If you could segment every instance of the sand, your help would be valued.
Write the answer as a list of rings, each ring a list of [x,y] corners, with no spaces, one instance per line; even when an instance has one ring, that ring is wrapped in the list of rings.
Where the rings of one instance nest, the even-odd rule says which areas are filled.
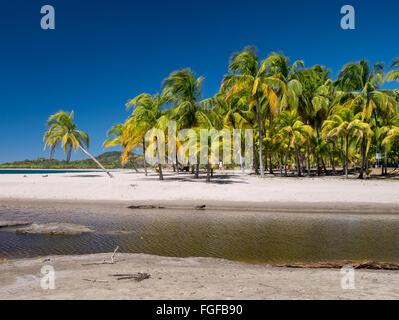
[[[339,269],[297,269],[270,267],[210,258],[174,258],[137,254],[117,254],[117,264],[83,265],[87,263],[102,261],[110,257],[110,253],[80,256],[57,256],[15,260],[0,262],[0,299],[399,299],[399,271],[356,270],[356,290],[345,290],[340,287],[342,275]],[[143,173],[136,173],[129,171],[114,172],[115,179],[110,179],[101,172],[53,174],[44,177],[40,174],[16,175],[0,174],[0,205],[67,207],[99,205],[112,208],[133,205],[159,205],[171,208],[178,207],[193,208],[199,205],[206,205],[206,209],[221,209],[218,214],[238,214],[247,210],[258,211],[363,213],[399,213],[398,180],[362,180],[330,177],[314,178],[299,178],[259,177],[219,172],[209,185],[204,180],[204,175],[197,181],[189,174],[174,174],[166,171],[164,181],[160,181],[153,171],[146,178]],[[52,265],[56,273],[56,289],[43,291],[40,286],[42,265]],[[138,282],[131,280],[117,280],[110,275],[117,273],[131,273],[144,272],[151,274],[151,278]]]
[[[110,260],[111,253],[80,256],[54,256],[43,258],[15,260],[6,262],[0,262],[0,299],[399,299],[399,271],[391,271],[355,270],[355,289],[342,289],[341,282],[342,276],[339,269],[302,269],[280,268],[234,262],[221,259],[205,258],[179,258],[163,257],[140,254],[115,254],[115,264],[86,264]],[[44,265],[53,267],[55,274],[55,289],[43,290],[40,285],[42,277],[41,269]],[[137,272],[149,273],[151,278],[138,282],[131,280],[118,280],[112,274],[139,273]]]
[[[1,174],[0,179],[0,200],[42,200],[81,201],[152,202],[164,202],[177,203],[181,201],[189,203],[247,203],[260,207],[276,204],[283,204],[288,207],[301,207],[301,204],[307,204],[323,208],[344,205],[362,205],[366,208],[371,205],[376,208],[390,205],[392,209],[399,208],[399,180],[364,180],[329,177],[311,178],[290,178],[270,177],[262,178],[254,176],[226,173],[217,173],[218,177],[213,178],[211,183],[205,183],[203,173],[201,179],[197,180],[190,174],[175,174],[166,171],[164,181],[159,181],[156,173],[152,172],[146,177],[141,173],[135,173],[131,171],[120,171],[114,173],[115,178],[111,179],[101,172],[54,174],[49,174],[47,178],[39,174],[17,175]]]

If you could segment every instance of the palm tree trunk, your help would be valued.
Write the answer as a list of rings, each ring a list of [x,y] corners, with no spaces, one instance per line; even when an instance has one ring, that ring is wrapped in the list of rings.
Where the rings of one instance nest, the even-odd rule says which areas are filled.
[[[257,107],[258,125],[259,143],[259,164],[261,176],[264,176],[263,157],[263,147],[262,145],[263,143],[261,121],[261,114],[260,110],[259,99],[258,94],[256,94],[257,103]]]
[[[323,158],[323,156],[321,156],[321,164],[322,162],[323,169],[325,173],[325,175],[328,175],[328,172],[326,167],[325,162]]]
[[[382,175],[386,175],[387,173],[387,145],[385,145],[384,152],[384,162],[382,166]]]
[[[296,153],[297,170],[297,172],[298,177],[302,176],[301,175],[301,171],[300,164],[299,155],[298,151],[296,137],[294,140],[295,151]]]
[[[157,157],[158,166],[159,176],[159,180],[163,180],[163,178],[162,165],[160,160],[159,149],[158,139],[156,136],[155,140],[156,139]]]
[[[242,159],[241,149],[239,153],[240,159],[240,164],[241,172],[244,173],[243,158]]]
[[[272,158],[272,154],[269,154],[269,173],[272,174],[273,174],[273,169]]]
[[[131,162],[133,167],[137,174],[139,172],[136,166],[135,165],[134,161],[132,160]]]
[[[146,164],[145,153],[146,149],[145,144],[145,140],[143,137],[143,163],[145,174],[146,177],[147,175],[147,169]]]
[[[345,155],[345,177],[348,178],[348,169],[349,161],[348,157],[349,143],[349,134],[347,134],[345,140],[346,138]]]
[[[365,159],[365,140],[366,142],[364,135],[362,139],[361,150],[361,164],[360,173],[358,178],[361,179],[365,178],[364,177],[364,173]]]
[[[207,173],[206,182],[209,183],[210,181],[210,166],[209,159],[208,157],[207,168]]]
[[[310,140],[308,140],[307,147],[307,166],[308,176],[310,176],[311,175],[310,170]]]
[[[177,151],[175,156],[176,160],[176,168],[178,175],[179,173],[179,164],[178,160]]]
[[[198,179],[199,177],[199,155],[197,152],[197,162],[195,168],[195,179]]]
[[[345,169],[345,159],[344,144],[343,136],[341,136],[341,147],[342,163],[343,173]]]
[[[287,176],[287,172],[288,158],[289,150],[289,146],[288,146],[286,151],[285,160],[285,165],[284,170],[285,172],[285,176]]]
[[[280,176],[283,176],[282,169],[282,155],[279,151],[279,166]]]
[[[252,154],[254,155],[253,158],[253,164],[254,168],[253,168],[256,175],[260,174],[259,173],[258,162],[258,157],[256,153],[255,144],[255,139],[253,139],[252,142],[252,148],[254,153]]]
[[[111,178],[113,178],[112,174],[102,166],[100,162],[88,152],[81,146],[79,144],[79,148],[83,151],[82,152],[88,156],[98,165],[99,165],[100,168]]]
[[[333,175],[336,175],[336,171],[335,166],[334,158],[331,151],[330,145],[331,144],[327,143],[328,149],[330,160],[331,165],[332,169]]]

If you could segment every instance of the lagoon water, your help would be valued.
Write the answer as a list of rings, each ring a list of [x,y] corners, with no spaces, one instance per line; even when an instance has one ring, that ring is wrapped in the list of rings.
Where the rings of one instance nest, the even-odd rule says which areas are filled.
[[[96,229],[96,233],[77,236],[53,236],[16,234],[14,229],[0,229],[0,258],[18,258],[33,257],[57,254],[80,254],[112,252],[118,244],[121,252],[155,254],[153,255],[184,257],[194,256],[223,258],[254,263],[283,263],[314,262],[344,260],[369,260],[399,263],[399,216],[392,215],[301,213],[232,212],[211,210],[164,209],[160,210],[128,209],[123,207],[37,208],[27,206],[11,207],[0,204],[0,220],[27,220],[35,223],[58,222],[66,222],[80,224]]]

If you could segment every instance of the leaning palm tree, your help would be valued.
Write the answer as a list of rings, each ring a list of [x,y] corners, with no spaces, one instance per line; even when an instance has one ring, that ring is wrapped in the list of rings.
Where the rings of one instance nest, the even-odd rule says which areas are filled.
[[[259,62],[256,50],[252,47],[246,47],[243,52],[233,54],[230,60],[229,70],[230,74],[225,75],[222,84],[222,90],[227,90],[226,99],[228,100],[233,96],[246,93],[249,97],[249,109],[252,110],[256,105],[256,111],[258,126],[259,158],[259,164],[261,176],[264,176],[263,155],[263,148],[262,144],[263,140],[262,127],[263,120],[261,116],[261,104],[262,100],[267,104],[273,114],[278,114],[278,98],[272,87],[279,86],[285,91],[285,84],[279,79],[268,73],[268,65],[265,61]]]
[[[102,170],[111,178],[113,177],[110,172],[105,169],[85,148],[89,148],[89,138],[88,134],[77,129],[77,125],[73,121],[74,115],[73,111],[69,113],[62,111],[60,111],[48,118],[47,125],[48,130],[44,134],[44,139],[45,144],[44,149],[50,146],[50,157],[51,159],[60,143],[67,157],[67,162],[69,162],[71,157],[72,151],[75,150],[75,153],[79,149],[86,155],[99,165]]]

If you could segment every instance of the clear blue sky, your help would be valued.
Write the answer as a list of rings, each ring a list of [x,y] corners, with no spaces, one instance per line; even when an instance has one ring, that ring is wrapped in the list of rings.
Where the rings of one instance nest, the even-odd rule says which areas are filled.
[[[395,57],[399,56],[398,23],[399,1],[393,0],[370,1],[366,0],[325,1],[321,0],[254,1],[218,0],[185,1],[123,0],[106,1],[48,0],[17,0],[9,1],[1,0],[0,25],[0,125],[2,133],[0,153],[0,162],[48,157],[48,153],[43,152],[42,138],[48,116],[62,109],[68,111],[73,109],[79,128],[89,133],[91,138],[91,152],[96,155],[101,153],[106,130],[115,123],[122,122],[128,116],[124,106],[127,100],[143,92],[154,93],[160,90],[161,82],[171,71],[189,66],[199,75],[205,76],[204,97],[209,97],[218,91],[222,77],[227,71],[229,57],[233,52],[241,50],[247,45],[257,46],[261,59],[272,51],[283,52],[292,60],[303,59],[306,65],[322,64],[331,68],[333,77],[345,63],[366,58],[372,63],[382,61],[388,66]],[[356,30],[341,30],[340,25],[340,8],[345,4],[354,5],[356,12]],[[56,30],[42,30],[40,26],[40,7],[46,4],[54,5],[55,10]],[[83,158],[82,154],[74,154],[73,159]],[[64,158],[60,151],[56,158]]]

